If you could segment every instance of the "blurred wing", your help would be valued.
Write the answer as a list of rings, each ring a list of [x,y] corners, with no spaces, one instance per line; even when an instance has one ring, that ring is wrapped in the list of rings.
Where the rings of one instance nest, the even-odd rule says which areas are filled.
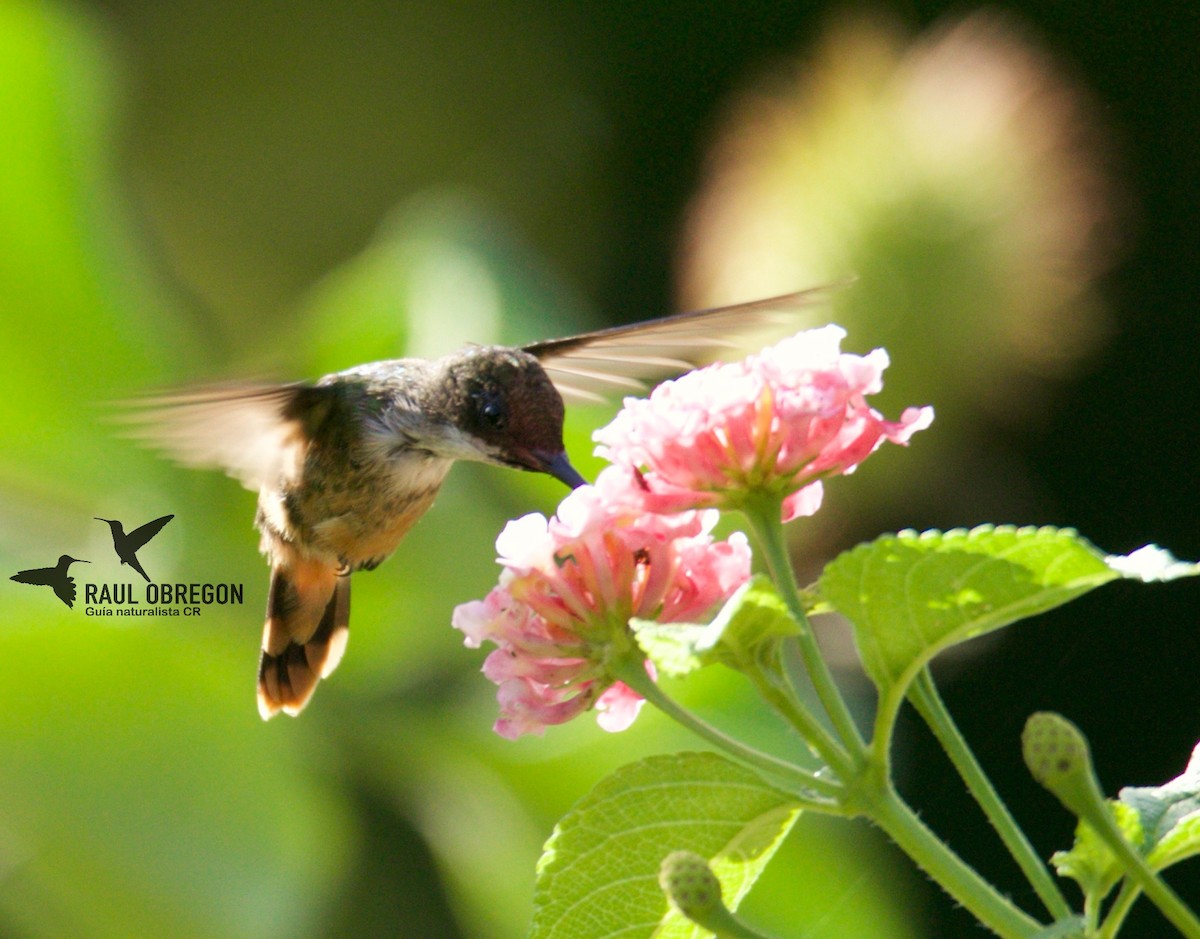
[[[564,400],[575,403],[604,401],[618,394],[640,393],[660,381],[719,360],[735,359],[808,326],[799,315],[800,311],[825,302],[843,285],[839,283],[766,299],[683,314],[529,345],[523,348],[537,358]]]
[[[268,481],[273,482],[286,467],[299,465],[305,446],[305,406],[323,390],[303,383],[285,384],[230,384],[160,395],[126,403],[131,408],[116,419],[127,426],[129,436],[165,453],[186,466],[220,468],[255,491]],[[155,524],[155,532],[169,521],[169,516],[143,526],[138,533]]]

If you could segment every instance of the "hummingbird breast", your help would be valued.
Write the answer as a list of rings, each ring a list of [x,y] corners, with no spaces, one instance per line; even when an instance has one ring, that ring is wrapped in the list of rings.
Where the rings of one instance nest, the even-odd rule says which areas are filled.
[[[347,570],[369,569],[379,564],[396,549],[401,540],[433,503],[453,461],[412,446],[386,426],[369,418],[358,421],[358,428],[342,427],[343,432],[318,436],[310,440],[304,457],[292,475],[281,477],[278,485],[261,489],[257,525],[263,532],[263,549],[271,554],[271,542],[277,538],[309,555],[325,556]]]

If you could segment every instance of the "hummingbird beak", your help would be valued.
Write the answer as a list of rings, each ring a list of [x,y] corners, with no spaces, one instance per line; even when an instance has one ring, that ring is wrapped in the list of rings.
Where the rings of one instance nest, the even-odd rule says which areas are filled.
[[[587,484],[587,480],[578,473],[570,463],[565,451],[553,455],[540,451],[532,451],[532,456],[537,469],[554,477],[573,489]]]

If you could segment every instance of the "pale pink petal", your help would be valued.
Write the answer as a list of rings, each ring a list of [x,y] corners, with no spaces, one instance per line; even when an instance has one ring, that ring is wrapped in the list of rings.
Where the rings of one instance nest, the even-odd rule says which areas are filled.
[[[591,704],[591,695],[583,693],[564,699],[558,691],[541,686],[531,680],[518,679],[504,682],[499,686],[497,697],[500,707],[500,716],[494,725],[494,732],[509,739],[515,739],[524,734],[542,735],[547,726],[561,724],[575,717]]]
[[[471,648],[478,648],[484,639],[488,637],[493,616],[487,611],[486,601],[473,601],[456,606],[453,611],[451,625],[463,632],[465,645]]]
[[[585,660],[574,658],[536,658],[526,655],[521,655],[512,650],[496,649],[485,660],[482,670],[485,676],[494,683],[498,684],[518,678],[531,680],[541,685],[553,688],[565,687],[579,675],[582,667],[588,664]]]
[[[550,530],[558,541],[580,538],[587,532],[604,525],[608,515],[604,500],[593,486],[585,485],[574,490],[563,499],[550,523]]]
[[[813,515],[819,509],[823,499],[823,484],[819,481],[806,486],[784,498],[782,520],[786,522],[798,517],[805,517]]]
[[[551,562],[553,554],[553,543],[548,537],[548,520],[539,513],[532,513],[508,522],[497,538],[496,547],[501,564],[522,569],[542,567]]]
[[[888,433],[889,440],[899,443],[906,442],[914,432],[926,429],[932,424],[934,417],[934,409],[930,406],[922,407],[909,407],[902,413],[898,428]]]
[[[625,730],[634,722],[645,700],[621,682],[616,682],[600,695],[595,705],[597,723],[604,731],[617,732]]]

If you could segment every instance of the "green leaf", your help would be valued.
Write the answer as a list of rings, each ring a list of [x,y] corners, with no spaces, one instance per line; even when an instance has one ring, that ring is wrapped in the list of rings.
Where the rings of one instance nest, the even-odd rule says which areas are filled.
[[[638,646],[662,673],[675,677],[681,677],[710,663],[702,650],[702,646],[708,627],[702,624],[680,623],[661,624],[656,621],[635,618],[630,621]]]
[[[1060,876],[1071,878],[1079,884],[1085,895],[1097,902],[1101,901],[1125,873],[1125,869],[1103,840],[1088,823],[1081,821],[1077,825],[1075,842],[1070,851],[1057,851],[1050,859]],[[1143,831],[1136,811],[1121,802],[1109,801],[1108,805],[1121,832],[1131,844],[1140,845],[1143,839]]]
[[[1158,870],[1200,853],[1200,744],[1194,750],[1188,766],[1180,776],[1159,787],[1124,787],[1119,794],[1120,802],[1136,811],[1145,834],[1144,853],[1150,868]]]
[[[756,575],[732,595],[716,618],[710,624],[703,648],[717,660],[732,665],[754,658],[762,647],[799,632],[799,627],[772,581],[764,575]]]
[[[798,817],[800,809],[789,795],[771,786],[755,773],[714,753],[684,753],[654,757],[623,767],[602,781],[558,823],[538,866],[532,939],[579,939],[601,937],[680,939],[703,934],[671,909],[657,881],[662,858],[676,850],[689,850],[707,859],[721,883],[725,903],[731,910],[737,907]]]
[[[736,668],[758,657],[765,646],[772,645],[778,640],[797,633],[799,628],[770,579],[763,575],[756,575],[734,593],[707,627],[691,624],[660,624],[649,621],[636,620],[632,623],[639,645],[661,670],[670,675],[679,676],[716,661]]]
[[[879,688],[906,687],[925,664],[944,648],[1053,608],[1122,575],[1096,548],[1070,529],[984,526],[971,530],[905,532],[884,536],[841,555],[828,565],[817,584],[822,596],[851,621],[865,670]]]

